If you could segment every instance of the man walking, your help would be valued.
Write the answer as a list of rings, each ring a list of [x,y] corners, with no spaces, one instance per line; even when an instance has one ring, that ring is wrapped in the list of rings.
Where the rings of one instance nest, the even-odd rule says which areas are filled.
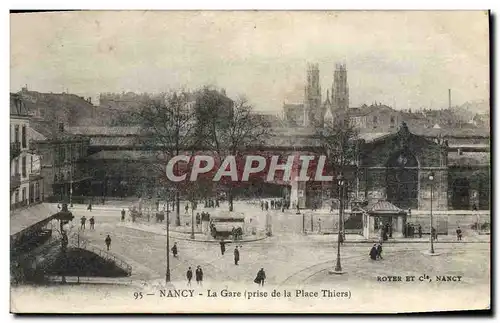
[[[257,274],[256,278],[255,278],[254,282],[258,284],[258,285],[263,287],[266,277],[265,272],[263,268],[261,268]]]
[[[173,255],[176,259],[177,258],[178,250],[177,245],[175,242],[174,245],[171,250],[172,250]]]
[[[431,239],[436,241],[438,240],[438,236],[435,228],[433,227],[431,227]]]
[[[377,253],[377,257],[375,258],[379,259],[383,259],[382,254],[383,249],[382,248],[382,244],[380,243],[378,243],[376,247]]]
[[[95,220],[93,216],[89,219],[90,226],[90,230],[95,230],[94,226],[95,222]]]
[[[377,252],[377,244],[374,244],[370,250],[370,254],[369,252],[370,258],[372,260],[377,260],[378,253]]]
[[[457,241],[461,241],[462,239],[462,232],[460,227],[458,225],[458,228],[456,230],[457,237]]]
[[[239,265],[238,264],[240,258],[240,254],[238,248],[238,246],[236,246],[234,252],[234,259],[235,265]]]
[[[107,251],[109,251],[110,247],[111,241],[110,235],[108,234],[105,240],[105,243],[107,247]]]
[[[422,228],[420,224],[418,226],[418,232],[419,238],[422,238]]]
[[[191,267],[189,267],[187,271],[186,276],[188,281],[187,285],[190,286],[191,286],[191,282],[193,274]]]
[[[84,215],[81,219],[81,229],[84,230],[85,228],[86,221],[86,217]]]
[[[221,241],[220,244],[221,253],[223,256],[226,250],[225,244],[227,244],[223,241]]]
[[[190,205],[186,204],[185,209],[185,214],[188,214],[189,206]]]
[[[126,213],[124,209],[122,209],[121,214],[121,221],[124,222],[125,218],[125,213]]]
[[[196,270],[195,272],[196,280],[198,285],[202,285],[203,277],[203,272],[200,266],[198,265]]]

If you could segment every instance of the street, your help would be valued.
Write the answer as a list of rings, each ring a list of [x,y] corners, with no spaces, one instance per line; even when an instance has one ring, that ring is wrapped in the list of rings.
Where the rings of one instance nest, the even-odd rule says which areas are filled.
[[[465,277],[461,284],[489,284],[489,261],[490,247],[488,243],[436,243],[436,251],[440,256],[430,257],[423,254],[429,247],[427,243],[384,243],[383,260],[373,262],[369,260],[368,254],[371,247],[370,243],[348,243],[341,247],[342,268],[348,272],[347,276],[332,277],[327,271],[335,266],[337,244],[334,235],[317,236],[313,235],[303,235],[294,230],[286,231],[286,223],[290,224],[287,218],[301,219],[293,214],[279,214],[273,218],[274,235],[262,240],[245,243],[229,243],[226,247],[226,252],[223,257],[218,243],[187,240],[188,234],[171,232],[170,247],[176,242],[179,250],[179,258],[170,257],[171,279],[174,282],[184,281],[187,268],[201,266],[204,272],[204,280],[215,282],[247,282],[251,284],[258,270],[263,267],[267,275],[266,283],[273,285],[294,285],[315,284],[323,281],[340,280],[348,276],[349,282],[353,280],[376,283],[377,275],[419,275],[423,273],[431,275],[461,275]],[[132,278],[139,280],[149,280],[164,279],[166,268],[166,235],[134,229],[134,223],[121,224],[119,212],[74,210],[76,225],[83,214],[87,217],[95,216],[96,221],[95,232],[87,228],[82,235],[82,239],[105,250],[104,239],[108,233],[112,239],[110,252],[124,259],[133,267]],[[233,259],[233,250],[237,244],[240,250],[240,265],[235,265]],[[259,216],[257,211],[252,214],[257,223],[264,215]],[[281,230],[275,230],[277,222]],[[157,224],[163,228],[166,224]]]

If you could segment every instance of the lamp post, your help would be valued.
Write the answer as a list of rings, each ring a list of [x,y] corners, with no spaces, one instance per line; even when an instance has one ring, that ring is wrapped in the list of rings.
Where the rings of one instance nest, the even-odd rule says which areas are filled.
[[[169,244],[169,213],[170,213],[168,204],[167,202],[166,219],[166,225],[167,239],[166,252],[167,260],[166,277],[166,281],[167,283],[170,282],[170,258],[169,249],[170,251]]]
[[[432,206],[433,200],[433,189],[434,173],[431,173],[428,178],[431,184],[431,189],[430,208],[430,254],[434,254],[433,235],[433,204]]]
[[[341,173],[337,178],[337,183],[339,187],[339,220],[338,231],[337,252],[337,256],[336,265],[334,271],[330,273],[339,274],[343,274],[344,272],[342,271],[340,255],[340,247],[342,236],[342,231],[343,227],[342,223],[343,219],[343,188],[345,184],[344,176]]]
[[[192,202],[191,205],[192,216],[191,223],[191,239],[194,240],[195,238],[195,224],[194,220],[195,222],[194,213],[194,202]]]
[[[302,216],[302,220],[303,234],[307,233],[306,232],[305,223],[305,213],[303,213]]]
[[[70,186],[69,197],[70,207],[73,207],[72,199],[73,189],[73,164],[71,161],[70,176]]]

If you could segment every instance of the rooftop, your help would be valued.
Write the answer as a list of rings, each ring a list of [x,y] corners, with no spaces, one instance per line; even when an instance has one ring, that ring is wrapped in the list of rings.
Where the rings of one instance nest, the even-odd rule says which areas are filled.
[[[116,127],[102,126],[76,126],[74,127],[68,127],[67,130],[68,132],[76,135],[95,136],[131,136],[139,134],[142,128],[138,126],[120,126]]]
[[[50,217],[58,212],[57,206],[51,204],[43,203],[29,206],[24,208],[16,209],[10,212],[10,232],[11,236],[17,234],[18,234],[32,226],[50,220]]]

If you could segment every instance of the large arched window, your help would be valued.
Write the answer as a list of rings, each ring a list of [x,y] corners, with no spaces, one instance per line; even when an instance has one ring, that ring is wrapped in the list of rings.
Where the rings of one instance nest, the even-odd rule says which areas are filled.
[[[414,155],[406,151],[401,151],[394,154],[389,160],[387,164],[386,177],[387,200],[397,206],[404,209],[411,208],[415,209],[418,208],[418,162]]]

